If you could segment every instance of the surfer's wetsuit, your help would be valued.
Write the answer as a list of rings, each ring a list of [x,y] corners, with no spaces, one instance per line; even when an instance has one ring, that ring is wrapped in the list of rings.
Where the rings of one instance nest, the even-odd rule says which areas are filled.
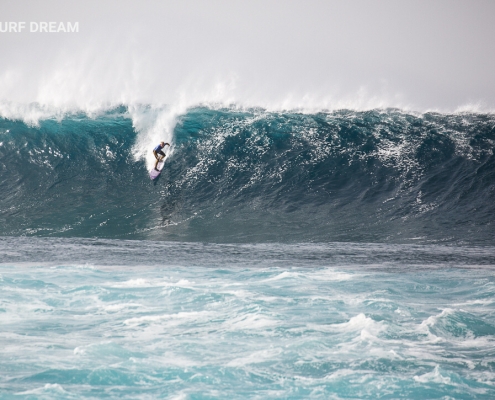
[[[163,145],[163,146],[160,144],[158,144],[153,150],[155,157],[156,158],[158,159],[158,155],[163,155],[161,156],[165,157],[165,153],[162,150],[166,144]]]
[[[168,143],[162,142],[156,146],[153,150],[153,153],[156,159],[154,169],[158,171],[157,166],[158,166],[158,162],[165,157],[165,153],[161,150],[167,145],[170,146],[170,144]]]

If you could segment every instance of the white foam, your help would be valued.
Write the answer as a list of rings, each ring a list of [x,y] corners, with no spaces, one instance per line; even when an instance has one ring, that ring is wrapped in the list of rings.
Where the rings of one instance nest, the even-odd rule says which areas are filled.
[[[197,323],[199,321],[209,320],[212,317],[213,313],[208,311],[195,311],[191,312],[181,312],[174,314],[169,314],[153,315],[138,317],[127,319],[124,322],[125,325],[130,325],[135,326],[144,324],[148,324],[159,323],[163,321],[170,321],[175,323],[175,325],[180,324],[191,322]]]
[[[343,281],[347,281],[355,278],[357,276],[354,274],[348,273],[331,269],[324,269],[320,270],[312,271],[308,275],[312,280],[323,281],[334,281],[338,282]],[[364,276],[361,274],[357,275],[361,278]]]
[[[335,332],[352,332],[361,331],[361,338],[370,337],[371,334],[376,335],[385,329],[385,325],[381,322],[377,322],[372,319],[361,313],[356,316],[351,318],[349,321],[344,323],[331,325],[327,328]]]
[[[170,400],[184,400],[188,399],[188,392],[186,391],[182,391],[177,394],[172,395],[170,396]]]
[[[421,323],[422,328],[423,327],[431,327],[435,325],[438,321],[441,318],[448,315],[453,314],[454,310],[450,308],[446,308],[442,310],[440,314],[428,317],[428,318]]]
[[[87,346],[79,346],[75,348],[74,347],[73,354],[76,355],[83,355],[87,353]]]
[[[133,127],[139,133],[133,146],[132,151],[135,160],[145,160],[149,170],[154,164],[155,159],[152,151],[154,147],[163,141],[170,144],[170,147],[166,146],[164,150],[167,154],[167,158],[172,156],[174,151],[173,147],[174,143],[173,130],[175,126],[177,116],[184,113],[187,109],[179,105],[166,107],[168,106],[160,105],[155,107],[151,107],[139,105],[129,105],[128,110],[133,122]]]
[[[108,286],[116,288],[132,288],[137,287],[135,288],[144,287],[151,287],[160,286],[155,283],[153,283],[145,279],[141,278],[136,278],[138,279],[132,279],[124,282],[108,284]]]
[[[299,278],[301,273],[288,271],[283,271],[283,272],[273,277],[268,278],[263,281],[265,282],[276,281],[278,280],[294,278]]]
[[[336,271],[332,269],[326,269],[318,270],[309,269],[305,270],[289,271],[284,271],[273,277],[268,278],[264,280],[264,282],[275,281],[285,279],[299,279],[304,278],[313,280],[318,281],[345,281],[353,279],[354,275],[352,274],[339,271]]]
[[[46,384],[42,387],[22,392],[16,393],[16,395],[40,395],[47,394],[51,393],[55,395],[58,394],[67,394],[67,390],[66,392],[61,385],[56,383],[54,384],[47,383],[49,384]]]
[[[264,329],[273,327],[279,324],[276,321],[262,315],[258,314],[248,314],[246,315],[242,315],[227,321],[223,324],[226,329],[230,331],[258,330],[260,334],[263,333],[267,333],[262,331]]]
[[[136,303],[117,303],[115,304],[104,305],[103,304],[102,309],[107,312],[118,312],[124,310],[143,308],[144,306],[140,304]]]
[[[438,365],[436,365],[433,371],[422,375],[416,376],[414,376],[414,380],[417,382],[424,383],[430,383],[430,382],[442,384],[447,384],[445,385],[451,384],[451,379],[452,378],[441,375]]]
[[[162,281],[161,286],[168,287],[177,287],[190,288],[194,286],[196,284],[195,283],[183,278],[181,279],[180,279],[176,282],[163,282]]]
[[[199,362],[190,358],[186,357],[182,354],[174,352],[165,352],[163,355],[163,359],[166,360],[164,364],[168,366],[173,366],[186,369],[190,368],[204,365],[204,362]]]
[[[283,348],[274,348],[270,349],[267,349],[253,352],[246,356],[242,357],[236,358],[227,363],[227,366],[232,367],[242,367],[251,364],[255,364],[264,362],[275,359],[283,352]]]
[[[186,279],[180,279],[176,282],[171,282],[167,280],[156,279],[152,281],[142,278],[135,278],[127,281],[121,282],[110,282],[105,285],[106,286],[114,288],[128,288],[165,287],[191,287],[195,284]]]

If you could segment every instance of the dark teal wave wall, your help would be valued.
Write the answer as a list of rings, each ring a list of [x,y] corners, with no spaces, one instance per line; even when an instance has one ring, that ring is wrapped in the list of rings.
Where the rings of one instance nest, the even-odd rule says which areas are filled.
[[[286,241],[430,242],[494,244],[495,220],[495,116],[480,114],[435,114],[411,115],[400,110],[346,111],[311,114],[267,112],[263,110],[249,110],[196,108],[179,117],[174,132],[174,152],[158,182],[150,182],[144,162],[135,160],[130,152],[137,136],[125,108],[120,108],[94,119],[81,115],[71,115],[61,121],[45,120],[37,127],[30,127],[19,121],[0,120],[0,235],[22,235],[104,237],[113,238],[233,242]]]

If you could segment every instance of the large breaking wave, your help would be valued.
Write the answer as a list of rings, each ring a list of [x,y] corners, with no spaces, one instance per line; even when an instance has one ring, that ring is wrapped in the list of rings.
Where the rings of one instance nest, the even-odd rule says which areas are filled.
[[[361,111],[345,110],[313,113],[277,112],[255,109],[197,107],[174,116],[148,117],[156,111],[148,107],[138,118],[132,109],[121,107],[90,117],[84,114],[68,114],[58,119],[46,118],[33,125],[14,119],[0,119],[0,235],[41,235],[227,242],[300,241],[425,242],[493,244],[495,228],[495,116],[491,114],[463,113],[451,114],[428,113],[415,114],[396,109]],[[154,184],[148,177],[152,147],[162,138],[173,142],[172,151],[161,177]]]

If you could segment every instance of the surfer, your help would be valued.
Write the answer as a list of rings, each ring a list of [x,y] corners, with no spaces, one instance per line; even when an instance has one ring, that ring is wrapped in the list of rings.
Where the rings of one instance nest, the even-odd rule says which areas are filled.
[[[158,169],[157,167],[159,162],[165,157],[165,153],[161,150],[167,145],[170,146],[170,144],[162,141],[162,142],[153,149],[153,153],[156,159],[155,165],[154,169],[158,171]]]

